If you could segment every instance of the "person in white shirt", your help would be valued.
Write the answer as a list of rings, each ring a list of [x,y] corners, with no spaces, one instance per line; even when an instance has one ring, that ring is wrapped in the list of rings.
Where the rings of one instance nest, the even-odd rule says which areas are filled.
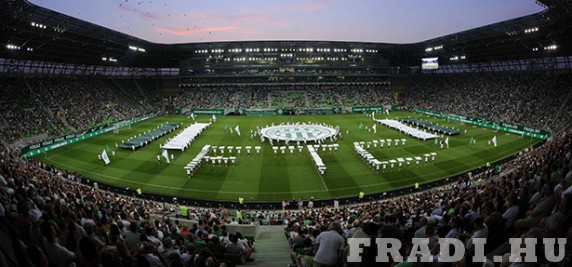
[[[345,246],[345,239],[341,236],[342,228],[340,222],[334,222],[330,224],[328,231],[320,233],[315,242],[315,246],[316,254],[314,258],[314,266],[323,266],[336,265]]]

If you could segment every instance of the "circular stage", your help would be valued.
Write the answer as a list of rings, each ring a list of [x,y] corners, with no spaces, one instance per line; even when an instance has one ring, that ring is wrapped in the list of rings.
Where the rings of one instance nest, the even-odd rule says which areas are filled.
[[[308,125],[282,125],[266,127],[261,129],[260,132],[263,137],[267,139],[271,139],[281,141],[314,141],[328,138],[336,134],[336,129],[329,127],[320,125],[310,124]]]

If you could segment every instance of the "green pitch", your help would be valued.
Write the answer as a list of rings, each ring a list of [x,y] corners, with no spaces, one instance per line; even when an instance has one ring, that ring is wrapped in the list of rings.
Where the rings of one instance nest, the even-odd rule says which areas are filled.
[[[357,196],[361,190],[368,194],[401,188],[445,178],[509,156],[540,141],[519,136],[444,120],[408,112],[395,112],[388,116],[393,119],[407,117],[423,119],[446,127],[460,129],[461,134],[449,138],[450,149],[440,149],[432,140],[420,141],[378,124],[376,134],[365,129],[374,125],[372,119],[361,114],[350,115],[310,116],[229,117],[219,116],[214,124],[200,135],[187,151],[169,151],[175,156],[171,164],[159,163],[156,156],[160,153],[159,144],[176,135],[177,131],[169,134],[136,151],[124,150],[115,146],[130,137],[156,127],[163,123],[183,123],[185,127],[194,121],[184,116],[161,116],[133,125],[131,129],[124,128],[118,133],[111,132],[53,150],[35,158],[63,169],[75,171],[92,180],[121,187],[140,188],[144,191],[170,196],[185,197],[209,200],[226,200],[235,201],[242,196],[247,201],[276,201],[302,197],[307,199],[312,196],[318,199],[352,196]],[[339,150],[334,152],[318,152],[327,167],[325,175],[320,177],[306,148],[300,153],[296,149],[292,155],[288,150],[284,156],[279,150],[276,156],[268,142],[261,144],[258,137],[250,140],[250,130],[273,123],[278,124],[286,121],[327,123],[334,126],[339,125],[344,137],[339,141]],[[380,171],[373,171],[366,162],[355,153],[353,141],[407,138],[406,145],[366,149],[381,161],[391,159],[421,156],[426,153],[437,152],[435,162],[397,169]],[[235,165],[222,165],[203,164],[194,175],[189,179],[183,167],[193,159],[205,144],[243,147],[240,156],[233,152],[237,157]],[[114,158],[109,152],[111,162],[107,167],[97,157],[108,146],[117,153]],[[244,146],[263,146],[259,155],[254,150],[247,156]],[[238,123],[242,136],[225,131],[225,125],[233,129]],[[486,143],[496,135],[498,140],[497,148]],[[197,116],[196,122],[208,122],[211,116]],[[471,136],[477,140],[473,147],[468,147]],[[359,130],[360,123],[367,127]],[[377,118],[387,117],[378,114]]]

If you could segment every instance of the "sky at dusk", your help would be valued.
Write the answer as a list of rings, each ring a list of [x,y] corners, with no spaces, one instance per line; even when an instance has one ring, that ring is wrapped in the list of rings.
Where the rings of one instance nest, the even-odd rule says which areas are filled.
[[[543,9],[533,0],[322,0],[175,0],[28,0],[32,3],[55,11],[156,43],[183,43],[229,41],[288,40],[353,41],[395,43],[407,43],[418,42],[437,37],[539,12]]]

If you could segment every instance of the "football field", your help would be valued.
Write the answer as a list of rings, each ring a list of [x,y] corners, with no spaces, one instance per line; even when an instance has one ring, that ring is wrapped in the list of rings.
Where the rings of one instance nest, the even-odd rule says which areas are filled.
[[[160,165],[157,157],[161,152],[160,146],[194,121],[186,116],[159,116],[122,129],[117,133],[110,132],[59,148],[35,157],[36,159],[69,171],[76,171],[91,180],[123,188],[139,188],[143,191],[163,195],[208,200],[236,201],[239,196],[248,201],[278,201],[300,197],[322,199],[355,196],[361,191],[367,194],[402,188],[446,178],[507,157],[535,144],[540,140],[454,122],[409,112],[394,112],[389,115],[377,115],[377,119],[416,118],[428,121],[449,128],[459,129],[461,134],[449,137],[449,149],[442,149],[431,140],[421,141],[384,126],[377,124],[377,134],[370,129],[374,124],[373,119],[363,114],[308,116],[265,116],[261,117],[231,116],[218,116],[216,122],[197,137],[189,149],[184,151],[168,150],[175,158],[169,165],[163,159]],[[300,152],[275,153],[268,142],[261,143],[259,137],[250,138],[250,131],[262,126],[283,123],[310,122],[338,126],[344,137],[335,142],[340,145],[338,151],[317,151],[327,168],[324,175],[320,176],[306,147]],[[419,156],[433,152],[437,153],[435,160],[426,164],[422,161],[417,167],[414,161],[411,166],[404,165],[383,171],[373,170],[355,151],[353,142],[407,138],[405,145],[364,148],[380,161]],[[231,155],[237,157],[234,164],[219,164],[203,163],[190,179],[184,168],[200,151],[206,144],[214,146],[239,146],[243,148],[240,155],[234,150]],[[115,147],[124,140],[167,123],[184,125],[180,128],[134,151]],[[115,156],[109,155],[111,162],[107,167],[98,157],[107,146],[115,152]],[[262,146],[259,155],[253,149],[248,156],[244,146]],[[211,116],[196,116],[196,122],[209,122]],[[231,134],[228,129],[238,126],[243,135]],[[498,142],[498,147],[487,144],[496,134]],[[471,137],[477,141],[473,146],[469,146]],[[215,156],[214,152],[210,149],[209,156]]]

